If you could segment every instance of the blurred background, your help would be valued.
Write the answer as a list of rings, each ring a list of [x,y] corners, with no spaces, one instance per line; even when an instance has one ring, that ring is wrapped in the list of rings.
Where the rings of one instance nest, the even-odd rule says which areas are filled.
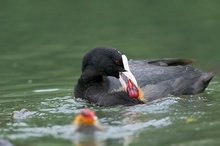
[[[74,1],[54,1],[50,0],[46,1],[32,1],[25,0],[21,1],[1,1],[0,4],[0,32],[1,68],[5,69],[17,64],[21,67],[38,67],[33,69],[34,72],[39,68],[43,69],[45,67],[53,69],[61,69],[68,66],[71,72],[74,67],[78,71],[80,60],[87,51],[97,46],[110,46],[115,47],[132,59],[146,59],[170,57],[178,57],[193,58],[198,61],[196,65],[205,69],[219,69],[220,23],[219,15],[220,17],[219,1],[208,1],[204,0],[198,1],[171,0],[167,1],[147,1],[143,0],[133,1],[130,0],[126,1],[94,1],[90,2]],[[41,60],[42,64],[35,63]]]
[[[0,128],[4,129],[1,133],[0,137],[11,138],[9,135],[17,132],[8,130],[11,125],[8,122],[12,124],[10,117],[13,110],[18,110],[25,107],[38,112],[45,112],[45,116],[37,115],[38,120],[27,121],[27,127],[35,127],[37,124],[46,126],[51,123],[51,119],[55,119],[51,125],[71,123],[73,116],[69,113],[77,113],[74,107],[70,107],[61,112],[60,119],[51,113],[52,110],[57,111],[57,107],[62,107],[60,100],[55,97],[65,97],[66,100],[72,100],[73,92],[73,88],[81,72],[81,62],[83,55],[91,49],[97,46],[109,46],[117,48],[130,59],[185,58],[192,58],[198,61],[192,66],[207,71],[220,71],[219,55],[220,51],[220,1],[214,0],[210,1],[204,0],[195,1],[177,0],[161,0],[157,1],[143,0],[114,0],[108,1],[104,0],[100,1],[96,0],[91,1],[49,0],[39,0],[35,1],[23,0],[14,1],[8,0],[1,0],[0,3],[0,108],[0,114],[2,121],[0,121]],[[219,80],[218,75],[212,80],[218,84],[212,86],[212,89],[217,92],[214,96],[217,98],[219,94]],[[54,100],[46,104],[40,104],[48,99]],[[47,89],[53,89],[54,92],[43,92]],[[214,133],[207,137],[212,137],[219,134]],[[163,139],[157,143],[163,143],[167,140]],[[109,114],[121,117],[114,112]],[[172,136],[176,136],[176,131],[174,131]],[[141,138],[145,143],[145,136]],[[75,107],[80,110],[80,105]],[[15,139],[19,137],[15,133]],[[63,117],[68,117],[65,121]],[[113,116],[112,121],[116,120]],[[215,107],[211,110],[215,111]],[[180,127],[177,122],[177,127]]]

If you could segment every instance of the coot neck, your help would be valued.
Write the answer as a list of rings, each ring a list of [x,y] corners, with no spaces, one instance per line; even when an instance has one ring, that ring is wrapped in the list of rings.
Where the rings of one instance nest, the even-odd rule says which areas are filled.
[[[81,82],[86,84],[90,84],[99,83],[103,81],[103,77],[97,70],[90,68],[89,68],[85,70],[84,71],[81,76],[79,80]]]

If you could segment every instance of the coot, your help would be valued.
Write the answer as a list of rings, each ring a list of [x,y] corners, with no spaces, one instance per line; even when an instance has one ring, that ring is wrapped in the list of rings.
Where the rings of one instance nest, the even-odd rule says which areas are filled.
[[[82,109],[81,113],[75,117],[73,124],[77,127],[75,127],[75,132],[78,132],[87,134],[94,133],[96,131],[103,131],[104,129],[102,125],[100,124],[96,115],[95,112],[87,108],[83,108],[85,109]]]
[[[133,60],[127,61],[126,56],[116,49],[109,47],[96,47],[90,51],[83,57],[82,64],[82,73],[75,87],[74,92],[76,98],[80,98],[85,99],[90,103],[94,103],[100,106],[125,105],[130,105],[141,104],[160,98],[167,96],[169,94],[176,96],[185,95],[190,95],[199,93],[203,92],[208,85],[214,74],[213,72],[206,73],[200,70],[195,69],[187,65],[195,61],[191,59],[183,59],[171,58],[156,60]]]

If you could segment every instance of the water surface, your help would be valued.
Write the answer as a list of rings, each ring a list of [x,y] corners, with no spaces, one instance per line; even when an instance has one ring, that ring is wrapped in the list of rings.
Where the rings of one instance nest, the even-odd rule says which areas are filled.
[[[220,12],[217,1],[163,1],[159,2],[149,1],[97,1],[91,2],[69,1],[0,1],[0,8],[0,69],[0,137],[8,140],[17,146],[40,146],[77,145],[81,144],[88,145],[136,145],[170,145],[175,146],[216,145],[220,143],[219,137],[220,133],[220,89],[220,79],[217,74],[204,93],[192,96],[173,97],[171,96],[143,105],[125,107],[121,106],[102,108],[91,105],[83,101],[74,99],[73,88],[81,72],[81,59],[86,52],[95,46],[109,46],[116,47],[131,59],[147,59],[171,57],[193,58],[198,61],[192,66],[206,71],[219,70],[219,61],[220,31],[219,16]],[[106,133],[98,133],[93,137],[85,137],[73,134],[72,121],[84,106],[95,110],[100,120],[106,128]],[[13,112],[26,107],[31,112],[25,117],[15,119],[11,118]]]

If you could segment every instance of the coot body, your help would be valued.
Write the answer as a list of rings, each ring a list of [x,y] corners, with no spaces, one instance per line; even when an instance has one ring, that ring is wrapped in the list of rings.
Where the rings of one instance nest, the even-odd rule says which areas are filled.
[[[123,54],[116,49],[109,47],[98,47],[93,49],[84,56],[82,64],[82,73],[75,87],[74,92],[76,98],[80,98],[85,99],[90,102],[101,106],[124,105],[130,105],[141,104],[160,98],[167,96],[169,94],[177,96],[184,95],[188,95],[200,93],[204,91],[207,86],[214,75],[213,72],[206,73],[200,70],[195,69],[187,65],[193,62],[193,60],[187,59],[171,59],[149,60],[132,60],[128,61],[128,65],[130,69],[125,69],[125,65],[122,58]],[[128,91],[128,87],[123,88],[118,79],[120,78],[121,73],[127,73],[131,73],[135,78],[139,87],[135,88],[140,93],[137,98],[133,98]],[[129,79],[128,77],[125,81],[127,83]]]

